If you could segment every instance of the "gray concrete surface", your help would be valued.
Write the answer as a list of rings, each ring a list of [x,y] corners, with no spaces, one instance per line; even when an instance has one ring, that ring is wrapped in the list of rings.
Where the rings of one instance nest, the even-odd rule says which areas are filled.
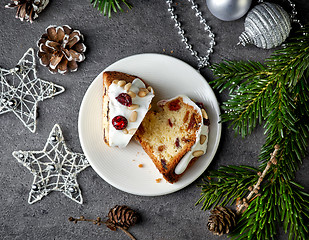
[[[161,53],[176,57],[196,67],[195,60],[184,48],[170,18],[165,1],[157,1],[129,0],[135,8],[122,14],[113,14],[112,20],[104,17],[90,5],[89,0],[81,0],[51,1],[46,9],[33,24],[22,22],[14,18],[15,11],[3,8],[6,1],[1,1],[0,14],[0,43],[1,49],[0,66],[7,68],[13,67],[29,47],[36,47],[36,42],[47,26],[67,24],[83,33],[88,50],[86,54],[87,59],[80,66],[76,73],[64,75],[52,75],[42,66],[38,66],[38,76],[64,86],[67,91],[53,100],[48,100],[39,104],[39,116],[36,134],[30,133],[13,114],[0,115],[0,239],[128,239],[121,231],[113,232],[103,226],[99,227],[85,223],[75,225],[66,220],[70,216],[104,217],[110,208],[117,204],[125,204],[141,212],[143,221],[130,229],[137,239],[176,240],[220,239],[211,234],[205,227],[210,212],[201,211],[199,206],[193,206],[199,197],[200,190],[196,185],[201,182],[201,178],[184,189],[169,195],[157,197],[144,197],[127,194],[112,187],[98,176],[90,166],[78,176],[78,180],[83,193],[84,205],[78,205],[60,193],[54,192],[40,201],[32,205],[27,204],[28,195],[33,178],[32,174],[11,156],[13,150],[41,150],[51,129],[55,123],[59,123],[62,128],[69,148],[77,152],[82,152],[78,135],[78,113],[83,96],[92,81],[102,69],[122,58],[139,53]],[[196,0],[217,37],[215,50],[211,58],[212,63],[228,59],[263,61],[273,51],[257,49],[253,46],[244,47],[236,45],[239,35],[243,29],[244,18],[233,22],[222,22],[210,14],[204,1]],[[259,128],[246,138],[235,137],[233,132],[224,125],[220,147],[209,169],[216,169],[219,165],[234,164],[245,164],[257,166],[257,157],[264,141],[263,128]],[[205,50],[204,37],[191,10],[188,10],[188,5],[180,2],[176,9],[188,33],[190,41],[201,50]],[[309,192],[308,156],[297,175],[297,179]],[[305,0],[297,0],[301,18],[305,23],[309,18],[309,2]],[[213,79],[211,72],[206,69],[201,72],[207,80]],[[226,94],[217,94],[219,101],[226,99]],[[287,239],[287,235],[279,234],[278,239]]]

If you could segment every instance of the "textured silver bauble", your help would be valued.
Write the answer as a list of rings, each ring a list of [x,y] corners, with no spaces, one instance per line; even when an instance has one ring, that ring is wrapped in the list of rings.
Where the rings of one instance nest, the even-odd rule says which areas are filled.
[[[269,49],[281,45],[289,35],[291,28],[291,21],[289,16],[287,12],[280,6],[276,4],[265,2],[254,7],[248,14],[245,20],[245,31],[240,35],[239,39],[239,43],[245,46],[247,44],[253,44],[260,48]]]
[[[240,18],[246,14],[251,6],[252,0],[206,0],[207,5],[210,12],[216,17],[221,20],[226,21],[231,21],[236,20]]]

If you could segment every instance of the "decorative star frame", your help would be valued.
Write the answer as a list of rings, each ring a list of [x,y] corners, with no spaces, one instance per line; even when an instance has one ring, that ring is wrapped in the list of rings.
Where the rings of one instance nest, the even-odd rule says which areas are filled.
[[[30,48],[19,61],[16,67],[8,70],[0,67],[0,115],[9,112],[13,112],[31,132],[36,132],[37,107],[38,102],[55,96],[65,91],[63,87],[47,81],[42,80],[36,76],[34,49]]]
[[[76,153],[71,152],[66,146],[60,126],[57,123],[53,128],[51,132],[44,148],[42,151],[15,151],[12,153],[14,157],[34,175],[34,178],[31,190],[29,196],[28,203],[32,204],[40,200],[52,191],[60,191],[68,197],[81,205],[83,202],[82,194],[77,181],[77,174],[90,165],[84,154]]]

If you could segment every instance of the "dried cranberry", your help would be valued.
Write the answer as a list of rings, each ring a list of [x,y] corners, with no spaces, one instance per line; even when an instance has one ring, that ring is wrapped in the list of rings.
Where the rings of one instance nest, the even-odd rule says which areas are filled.
[[[195,128],[197,126],[196,115],[194,112],[191,116],[190,122],[189,122],[187,130],[189,130]]]
[[[203,118],[203,124],[207,126],[211,125],[210,124],[210,120],[208,119]]]
[[[118,115],[120,116],[117,116],[112,119],[112,123],[116,130],[122,130],[126,128],[128,124],[128,122],[126,118],[122,116]]]
[[[167,170],[167,163],[165,159],[161,159],[161,164],[164,169]]]
[[[179,148],[180,146],[179,138],[177,136],[175,143],[176,147]]]
[[[181,108],[180,104],[180,100],[178,99],[174,99],[176,100],[171,101],[168,106],[170,111],[176,111],[180,109]]]
[[[204,109],[204,107],[203,103],[199,102],[196,102],[196,104],[200,109]]]
[[[158,147],[158,151],[162,152],[165,148],[165,145],[162,145]]]
[[[123,105],[130,107],[132,104],[132,99],[130,95],[126,93],[123,93],[119,94],[116,98],[117,101]]]
[[[187,111],[183,120],[184,124],[185,123],[188,121],[190,113],[190,111]]]
[[[183,136],[181,140],[184,142],[188,143],[192,141],[193,140],[187,139],[184,137]]]
[[[173,127],[173,124],[169,118],[168,120],[168,124],[169,122],[170,127]]]

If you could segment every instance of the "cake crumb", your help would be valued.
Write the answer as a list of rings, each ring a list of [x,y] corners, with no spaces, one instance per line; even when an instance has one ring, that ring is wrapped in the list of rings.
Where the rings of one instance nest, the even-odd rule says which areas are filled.
[[[157,178],[156,181],[156,183],[160,183],[162,179],[161,178]]]
[[[139,164],[138,167],[141,168],[143,167],[143,164]]]

